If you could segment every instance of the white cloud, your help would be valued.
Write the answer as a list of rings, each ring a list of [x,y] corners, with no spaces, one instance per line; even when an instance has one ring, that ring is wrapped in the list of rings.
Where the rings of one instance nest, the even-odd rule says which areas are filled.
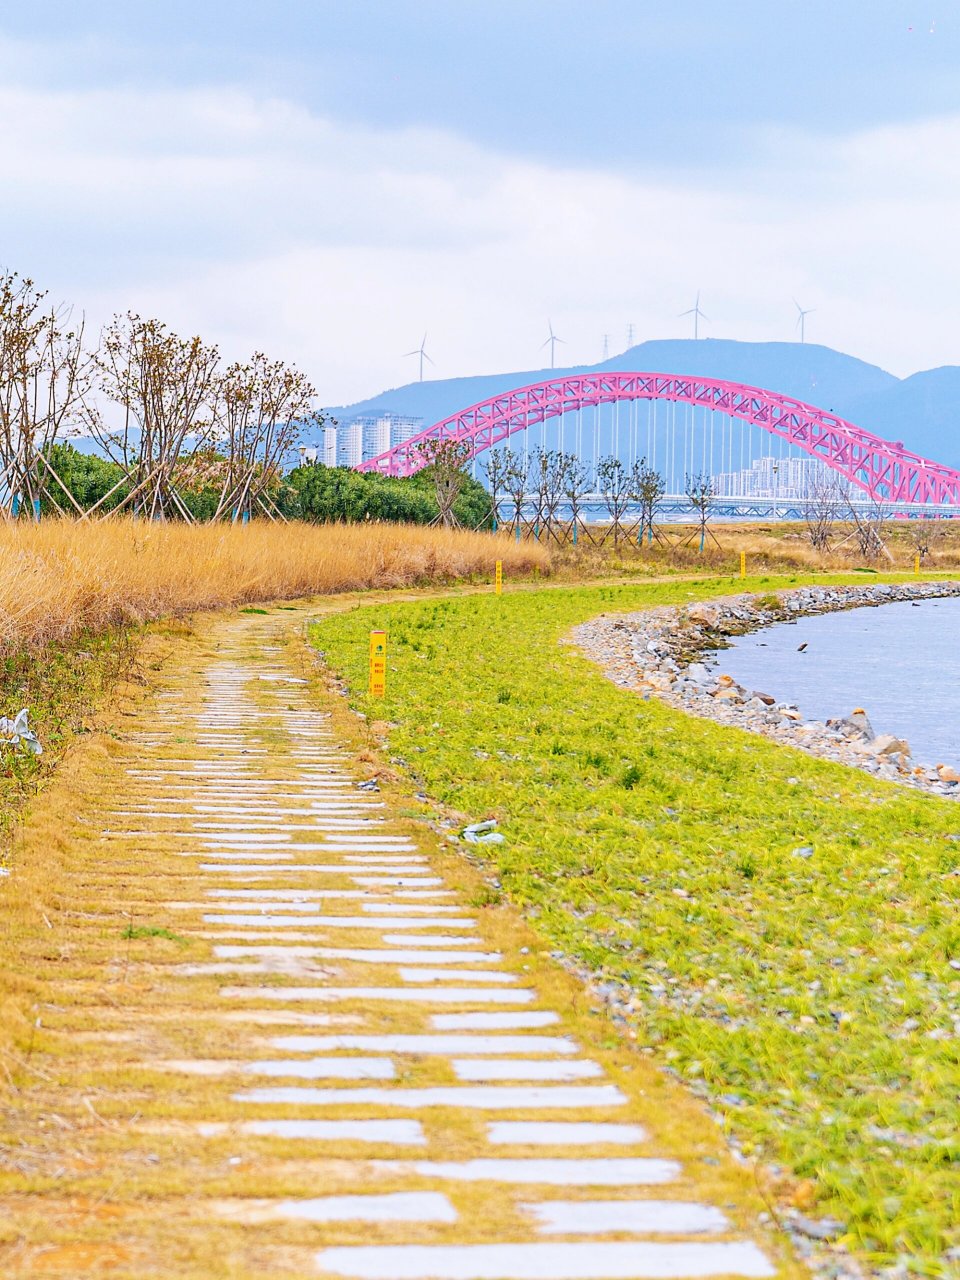
[[[65,92],[11,86],[0,90],[0,164],[8,178],[0,224],[3,258],[85,309],[93,322],[130,307],[220,342],[232,357],[259,348],[302,364],[329,403],[357,398],[413,377],[415,364],[401,359],[427,329],[438,376],[536,366],[548,315],[565,341],[563,360],[596,360],[604,331],[620,346],[629,321],[642,338],[685,334],[678,316],[701,287],[710,335],[758,340],[793,338],[792,294],[816,309],[807,335],[903,373],[959,358],[951,331],[960,267],[951,242],[960,218],[960,119],[950,118],[830,140],[783,134],[765,136],[724,183],[680,169],[631,175],[554,167],[502,156],[440,131],[360,129],[317,117],[297,105],[237,91],[98,89]]]

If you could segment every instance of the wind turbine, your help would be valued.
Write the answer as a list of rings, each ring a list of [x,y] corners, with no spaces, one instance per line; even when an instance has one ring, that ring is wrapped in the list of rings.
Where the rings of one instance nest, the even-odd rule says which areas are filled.
[[[422,382],[424,373],[424,359],[433,365],[434,363],[425,350],[425,343],[427,334],[425,333],[419,348],[404,354],[404,359],[413,356],[419,356],[419,381]]]
[[[603,336],[603,360],[607,360],[609,357],[609,343],[610,335],[605,333]]]
[[[552,322],[548,319],[549,336],[541,346],[541,350],[548,345],[550,346],[551,369],[555,368],[555,346],[557,342],[562,343],[565,341],[555,335],[552,326]]]
[[[699,319],[710,319],[702,311],[700,307],[700,291],[698,290],[694,307],[680,314],[681,318],[692,314],[694,318],[694,339],[698,341],[699,333]]]
[[[797,326],[800,330],[801,336],[801,343],[805,342],[805,316],[816,310],[812,308],[805,309],[801,308],[795,297],[793,300],[798,312]]]

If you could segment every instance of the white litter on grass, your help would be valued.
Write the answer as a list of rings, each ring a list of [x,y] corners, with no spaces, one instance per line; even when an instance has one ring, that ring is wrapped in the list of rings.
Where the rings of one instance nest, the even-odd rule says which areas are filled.
[[[36,756],[41,756],[43,749],[37,736],[28,726],[28,708],[22,708],[13,719],[4,716],[0,718],[0,740],[4,741],[13,746],[23,745],[27,751]]]
[[[504,842],[504,836],[495,830],[497,824],[496,820],[489,820],[469,825],[462,831],[463,839],[467,842],[473,844],[496,844]]]

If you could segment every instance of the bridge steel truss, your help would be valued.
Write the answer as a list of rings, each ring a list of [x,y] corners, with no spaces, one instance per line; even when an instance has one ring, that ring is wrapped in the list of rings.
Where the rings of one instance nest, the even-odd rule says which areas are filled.
[[[736,382],[674,374],[631,372],[603,372],[552,378],[491,397],[438,422],[412,438],[360,465],[358,469],[396,476],[410,476],[426,464],[416,446],[432,439],[467,443],[470,459],[513,435],[568,412],[618,401],[661,400],[711,409],[764,430],[822,461],[876,501],[945,506],[960,503],[960,472],[910,452],[899,442],[888,442],[827,411],[780,394]]]

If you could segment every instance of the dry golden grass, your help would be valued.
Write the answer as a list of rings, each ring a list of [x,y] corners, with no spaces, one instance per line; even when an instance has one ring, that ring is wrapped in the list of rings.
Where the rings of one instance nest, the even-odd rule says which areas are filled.
[[[310,526],[301,524],[253,524],[245,527],[154,525],[124,521],[90,524],[52,520],[39,525],[7,525],[0,528],[0,653],[32,649],[82,633],[194,611],[369,588],[395,587],[493,574],[495,559],[502,559],[507,577],[549,568],[549,551],[535,544],[519,544],[491,534],[384,524]]]

